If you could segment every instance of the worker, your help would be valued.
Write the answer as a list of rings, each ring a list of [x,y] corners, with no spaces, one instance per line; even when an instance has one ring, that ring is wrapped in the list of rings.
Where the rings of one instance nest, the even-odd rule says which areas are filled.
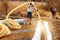
[[[29,20],[29,24],[31,24],[32,15],[32,11],[36,8],[34,8],[32,3],[30,3],[30,5],[28,7],[27,11],[27,15],[28,19],[27,17],[27,23]]]
[[[55,7],[51,7],[50,10],[52,13],[53,18],[55,18],[56,14],[56,8]]]

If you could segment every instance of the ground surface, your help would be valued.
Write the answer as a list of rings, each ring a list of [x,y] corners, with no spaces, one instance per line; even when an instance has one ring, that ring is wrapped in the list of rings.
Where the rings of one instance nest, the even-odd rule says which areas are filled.
[[[27,25],[23,24],[21,29],[19,30],[10,30],[13,32],[11,34],[7,36],[0,39],[1,40],[31,40],[35,32],[35,30],[37,23],[37,18],[33,18],[32,21],[32,25]],[[44,22],[45,20],[48,21],[50,26],[49,27],[51,31],[53,38],[53,40],[60,40],[60,19],[56,19],[52,18],[50,20],[49,16],[41,16],[41,18]],[[50,13],[48,12],[43,12],[46,13]]]

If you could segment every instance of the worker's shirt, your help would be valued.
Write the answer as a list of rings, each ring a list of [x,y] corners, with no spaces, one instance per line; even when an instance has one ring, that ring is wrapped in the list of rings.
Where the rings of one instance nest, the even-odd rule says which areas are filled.
[[[29,6],[27,11],[30,12],[31,12],[35,9],[31,6]]]

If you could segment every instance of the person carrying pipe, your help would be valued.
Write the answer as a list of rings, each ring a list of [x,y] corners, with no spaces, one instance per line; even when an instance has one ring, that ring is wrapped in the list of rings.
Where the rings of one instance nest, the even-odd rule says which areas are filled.
[[[29,20],[29,24],[31,24],[32,15],[32,11],[36,8],[34,8],[32,3],[30,3],[30,5],[28,7],[27,11],[27,15],[28,19],[27,17],[27,23]]]

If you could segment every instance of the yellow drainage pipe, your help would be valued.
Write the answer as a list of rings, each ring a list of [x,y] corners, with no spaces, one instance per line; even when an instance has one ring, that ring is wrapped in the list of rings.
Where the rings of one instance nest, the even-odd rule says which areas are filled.
[[[40,23],[41,21],[42,28],[41,26],[42,33],[43,37],[42,35],[42,39],[43,40],[43,39],[46,40],[46,34],[45,29],[43,25],[43,23],[39,14],[39,12],[37,12],[39,19]]]
[[[0,27],[0,38],[4,36],[8,35],[12,32],[8,29],[8,27],[2,23],[3,21],[6,22],[7,25],[14,29],[20,29],[21,27],[21,25],[20,25],[16,22],[11,19],[8,19],[9,15],[16,10],[22,6],[28,2],[25,3],[21,5],[20,5],[9,12],[7,16],[6,15],[6,20],[5,18],[2,22],[1,20]],[[18,27],[17,28],[17,26],[18,26]]]
[[[6,25],[5,25],[1,23],[0,24],[0,32],[1,30],[0,34],[0,38],[7,35],[11,34],[11,32]]]
[[[7,14],[6,18],[7,20],[10,14],[11,14],[18,9],[24,5],[30,2],[26,2],[22,4],[13,9]]]
[[[43,35],[41,40],[46,40],[46,34],[45,29],[43,25],[43,23],[39,14],[39,10],[38,13],[36,10],[40,23],[41,21],[42,28],[41,26],[42,33]],[[37,10],[36,6],[34,4],[35,9]]]
[[[13,12],[17,10],[19,8],[27,3],[27,2],[23,4],[18,6],[19,7],[14,8],[13,10],[8,13],[8,15],[7,15],[5,20],[2,20],[6,22],[8,26],[11,26],[11,28],[16,29],[20,29],[21,28],[21,24],[20,26],[19,23],[16,22],[11,19],[8,19],[9,15]],[[0,27],[0,32],[1,30],[0,34],[0,38],[7,35],[11,34],[11,32],[6,25],[3,24],[1,20]]]
[[[21,27],[21,25],[17,22],[13,20],[8,18],[10,14],[11,14],[18,9],[28,3],[29,2],[26,2],[18,6],[12,10],[8,13],[5,20],[4,19],[5,22],[10,28],[15,29],[20,29]]]

